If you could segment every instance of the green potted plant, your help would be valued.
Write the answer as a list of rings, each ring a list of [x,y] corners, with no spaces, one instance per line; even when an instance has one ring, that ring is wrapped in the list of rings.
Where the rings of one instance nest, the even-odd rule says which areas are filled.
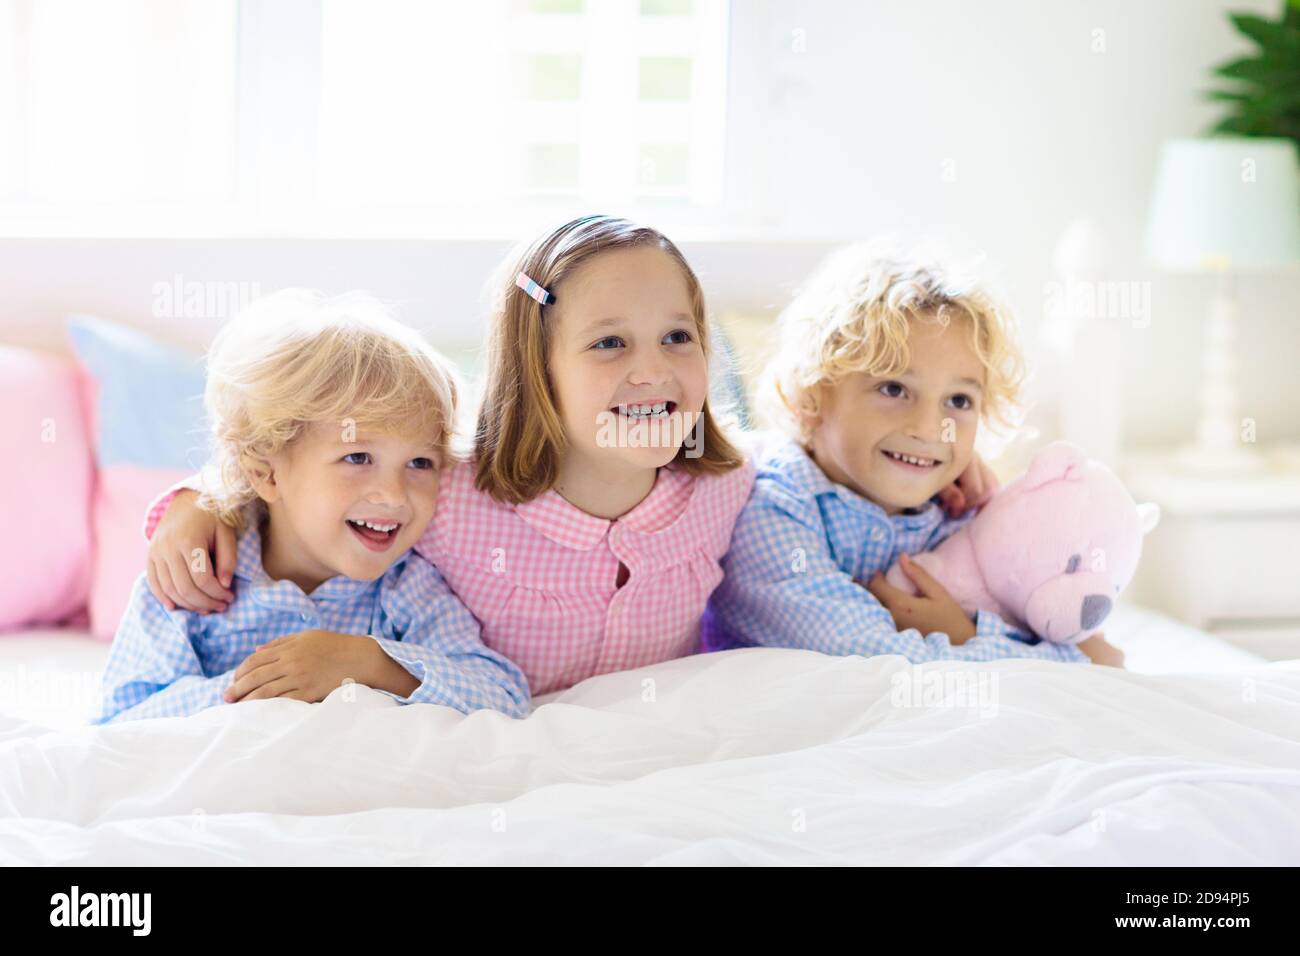
[[[1214,68],[1213,74],[1229,82],[1224,87],[1207,92],[1207,98],[1227,104],[1229,112],[1211,129],[1212,133],[1257,137],[1283,137],[1300,144],[1300,0],[1283,0],[1280,16],[1275,20],[1253,14],[1231,12],[1229,16],[1235,28],[1258,48],[1253,53],[1221,64]]]

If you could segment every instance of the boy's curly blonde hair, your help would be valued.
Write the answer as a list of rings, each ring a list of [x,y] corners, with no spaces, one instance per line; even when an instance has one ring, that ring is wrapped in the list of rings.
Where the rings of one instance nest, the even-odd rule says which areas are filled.
[[[837,251],[818,269],[778,319],[778,343],[759,394],[770,421],[806,445],[811,441],[821,388],[857,371],[880,377],[899,374],[909,366],[909,324],[914,318],[947,326],[954,317],[969,319],[973,348],[986,372],[982,417],[1010,432],[1020,423],[1025,368],[1012,321],[1006,310],[974,281],[936,259],[878,243],[860,243]]]
[[[206,469],[198,505],[233,527],[243,528],[249,507],[258,499],[248,475],[264,468],[266,459],[284,450],[312,423],[337,423],[340,428],[369,429],[411,437],[427,437],[434,443],[439,468],[448,463],[459,388],[452,368],[415,330],[398,322],[378,299],[356,292],[333,297],[309,290],[288,289],[258,300],[221,328],[208,353],[205,400],[212,441],[212,459]]]

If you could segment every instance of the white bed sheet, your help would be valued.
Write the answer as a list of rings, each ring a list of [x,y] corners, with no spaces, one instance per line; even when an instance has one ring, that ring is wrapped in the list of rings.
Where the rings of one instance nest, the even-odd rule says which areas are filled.
[[[38,674],[63,672],[68,687],[91,687],[107,647],[73,635],[0,635],[0,680],[26,669],[25,700],[0,703],[0,863],[320,863],[1041,863],[1300,864],[1300,661],[1269,664],[1152,613],[1125,607],[1108,627],[1134,668],[1130,671],[1018,661],[909,667],[901,658],[838,659],[797,651],[749,650],[693,658],[598,678],[542,701],[526,722],[484,712],[467,717],[433,706],[401,707],[363,687],[337,692],[321,706],[271,700],[215,709],[191,718],[75,728],[79,708],[40,690]]]

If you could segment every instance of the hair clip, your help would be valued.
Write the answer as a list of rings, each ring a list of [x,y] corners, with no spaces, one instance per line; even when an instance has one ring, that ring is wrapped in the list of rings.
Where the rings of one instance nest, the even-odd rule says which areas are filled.
[[[515,284],[538,303],[544,306],[555,303],[555,296],[521,271],[516,277]]]

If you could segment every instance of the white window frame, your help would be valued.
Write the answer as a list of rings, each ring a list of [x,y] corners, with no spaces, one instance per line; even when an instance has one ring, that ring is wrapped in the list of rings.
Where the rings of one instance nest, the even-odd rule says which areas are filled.
[[[22,196],[0,196],[0,236],[155,237],[259,237],[266,236],[435,238],[503,238],[526,233],[574,208],[573,198],[517,197],[474,209],[473,218],[449,216],[439,205],[414,206],[378,220],[365,208],[340,209],[316,198],[317,95],[321,68],[320,30],[303,30],[303,23],[322,23],[322,0],[238,0],[235,75],[238,128],[234,137],[235,196],[228,203],[122,203],[104,204],[35,202]],[[739,218],[728,214],[724,189],[729,123],[695,124],[690,132],[690,182],[695,186],[687,202],[624,194],[607,211],[652,221],[668,227],[721,235]],[[708,0],[698,15],[710,18],[699,32],[702,41],[721,45],[722,55],[697,61],[692,78],[692,101],[719,117],[727,110],[730,23],[741,4]],[[593,181],[590,167],[629,161],[627,156],[611,156],[600,136],[600,110],[618,109],[618,100],[590,95],[604,87],[600,59],[584,67],[584,138],[580,145],[585,182]],[[603,40],[628,37],[639,12],[639,0],[588,0],[584,26]],[[8,153],[22,171],[26,147],[19,136],[8,143]],[[30,4],[40,0],[12,0],[19,28]],[[21,42],[13,80],[20,87],[25,67]],[[605,43],[612,56],[627,55],[627,43]],[[655,53],[655,38],[640,42],[640,53]],[[591,43],[585,52],[601,49],[602,44]],[[19,87],[19,107],[27,101]]]

